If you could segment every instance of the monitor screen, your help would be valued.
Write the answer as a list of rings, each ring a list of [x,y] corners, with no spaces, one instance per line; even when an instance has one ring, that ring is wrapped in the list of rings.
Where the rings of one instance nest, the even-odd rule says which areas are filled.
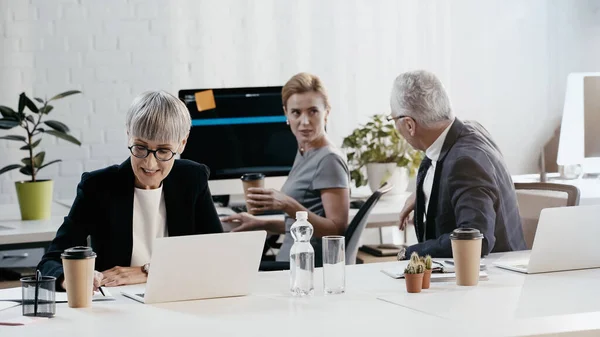
[[[199,89],[179,90],[179,97],[186,105],[192,117],[192,126],[187,145],[180,157],[208,165],[211,171],[210,179],[238,179],[245,173],[263,173],[267,176],[285,176],[289,173],[297,152],[297,142],[286,122],[282,106],[281,91],[282,87],[257,87],[253,88]]]

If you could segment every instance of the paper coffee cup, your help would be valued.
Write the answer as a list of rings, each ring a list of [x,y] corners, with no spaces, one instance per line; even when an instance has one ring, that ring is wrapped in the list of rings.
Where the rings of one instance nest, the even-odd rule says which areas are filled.
[[[67,249],[61,254],[64,272],[65,284],[69,307],[74,308],[86,308],[91,307],[92,303],[93,289],[93,281],[96,253],[89,247],[79,246]]]
[[[246,173],[241,178],[243,186],[244,194],[246,201],[248,198],[248,193],[249,195],[248,189],[253,187],[258,188],[264,188],[264,181],[265,175],[261,173]],[[248,213],[252,214],[256,214],[260,212],[251,212],[250,210],[252,206],[246,202],[246,206]]]
[[[460,286],[474,286],[478,284],[479,278],[482,243],[483,236],[479,230],[472,228],[457,228],[452,232],[450,236],[453,256],[456,276],[456,284]]]

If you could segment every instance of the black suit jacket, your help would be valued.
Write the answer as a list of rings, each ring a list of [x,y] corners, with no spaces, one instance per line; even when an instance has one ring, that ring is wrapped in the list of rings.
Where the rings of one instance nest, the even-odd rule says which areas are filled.
[[[436,165],[433,187],[425,225],[427,229],[417,226],[416,231],[419,243],[408,248],[406,253],[407,257],[413,252],[423,255],[429,254],[433,257],[452,257],[450,234],[456,227],[469,227],[479,229],[484,236],[482,247],[482,256],[494,252],[522,250],[526,248],[513,182],[500,151],[487,131],[477,122],[463,122],[456,118],[447,135],[439,158]]]
[[[47,252],[38,266],[43,275],[55,276],[59,280],[63,274],[63,270],[60,256],[65,249],[75,246],[87,246],[87,237],[90,236],[92,247],[97,254],[95,269],[101,272],[116,266],[130,266],[132,251],[132,237],[134,190],[134,174],[129,158],[120,165],[116,165],[88,173],[84,173],[77,189],[77,196],[68,215],[59,229]],[[213,233],[222,233],[222,227],[212,200],[208,185],[209,170],[206,166],[187,160],[175,160],[172,170],[163,181],[163,190],[166,210],[168,235],[173,236]]]

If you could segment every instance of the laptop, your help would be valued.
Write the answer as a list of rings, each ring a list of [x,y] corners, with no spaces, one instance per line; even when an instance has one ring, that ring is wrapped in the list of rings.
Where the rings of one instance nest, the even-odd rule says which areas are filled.
[[[600,236],[600,204],[591,206],[581,206],[550,208],[543,209],[540,214],[534,242],[528,258],[519,260],[502,260],[494,263],[497,267],[528,274],[595,268],[600,268],[600,246],[597,241]]]
[[[154,244],[150,264],[150,268],[145,290],[138,288],[132,287],[121,292],[125,296],[145,304],[168,302],[239,296],[244,296],[250,293],[256,281],[263,248],[266,236],[266,231],[252,231],[248,232],[226,233],[157,238]]]

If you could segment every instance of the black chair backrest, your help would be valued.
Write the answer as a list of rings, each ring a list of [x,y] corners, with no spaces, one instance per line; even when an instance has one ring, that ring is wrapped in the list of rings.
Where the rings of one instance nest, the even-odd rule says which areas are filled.
[[[362,233],[367,224],[368,218],[370,213],[381,197],[392,189],[393,185],[386,183],[371,195],[358,211],[350,223],[344,234],[346,247],[346,264],[355,264],[358,247]]]

